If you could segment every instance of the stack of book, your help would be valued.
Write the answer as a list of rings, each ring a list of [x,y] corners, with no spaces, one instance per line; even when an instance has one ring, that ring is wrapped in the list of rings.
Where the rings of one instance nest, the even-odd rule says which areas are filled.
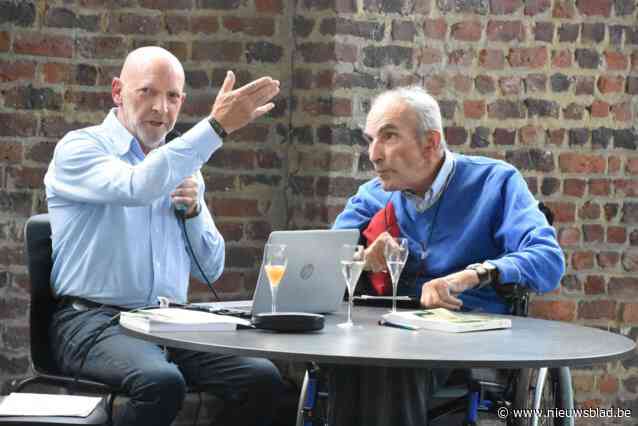
[[[235,330],[239,326],[251,327],[250,321],[240,318],[224,315],[219,315],[208,312],[196,310],[177,308],[161,308],[127,312],[122,312],[120,318],[120,324],[128,328],[146,332],[169,332],[192,331],[216,331]]]

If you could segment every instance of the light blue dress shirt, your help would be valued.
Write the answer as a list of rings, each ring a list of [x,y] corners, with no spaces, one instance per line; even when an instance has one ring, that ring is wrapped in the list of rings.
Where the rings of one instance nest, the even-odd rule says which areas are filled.
[[[403,191],[405,196],[414,206],[417,213],[422,213],[434,205],[442,194],[446,187],[454,168],[454,154],[446,149],[443,164],[430,188],[426,192],[423,198],[410,191]]]
[[[100,125],[68,132],[57,145],[44,180],[52,230],[53,256],[52,285],[56,296],[77,296],[99,303],[132,308],[156,303],[159,295],[181,303],[186,301],[190,274],[202,279],[187,249],[182,229],[175,215],[169,194],[187,177],[195,175],[198,182],[201,211],[197,217],[186,220],[186,227],[194,252],[209,280],[216,280],[223,271],[225,244],[204,201],[204,182],[199,169],[222,143],[207,121],[203,120],[181,136],[144,155],[138,142],[118,120],[114,108]]]

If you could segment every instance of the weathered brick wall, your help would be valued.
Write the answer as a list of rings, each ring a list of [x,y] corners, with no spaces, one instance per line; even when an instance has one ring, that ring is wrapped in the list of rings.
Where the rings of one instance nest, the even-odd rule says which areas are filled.
[[[551,206],[557,216],[556,227],[568,261],[568,271],[560,291],[534,300],[533,315],[608,328],[638,339],[638,252],[637,147],[638,83],[638,2],[634,0],[263,0],[135,0],[0,1],[0,309],[0,383],[25,373],[28,361],[27,315],[28,283],[23,264],[21,229],[28,215],[45,210],[41,180],[55,143],[66,130],[101,120],[110,103],[109,84],[127,50],[143,44],[161,43],[186,63],[189,96],[179,126],[187,127],[206,113],[226,69],[233,67],[243,82],[267,73],[285,82],[274,113],[233,136],[205,167],[209,203],[228,242],[228,265],[219,287],[225,296],[247,295],[254,284],[262,243],[271,229],[328,226],[358,184],[372,175],[360,130],[372,96],[384,88],[405,84],[424,84],[441,102],[450,149],[502,158],[521,168],[534,194]],[[626,361],[573,372],[578,403],[607,407],[623,405],[638,411],[638,356]],[[210,297],[198,285],[193,298]]]

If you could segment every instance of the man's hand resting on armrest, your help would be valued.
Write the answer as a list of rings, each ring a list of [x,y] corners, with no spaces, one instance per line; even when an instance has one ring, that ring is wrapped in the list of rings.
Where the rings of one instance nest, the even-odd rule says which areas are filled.
[[[479,280],[477,272],[472,270],[465,270],[429,281],[423,284],[420,303],[423,307],[428,308],[441,307],[449,309],[457,310],[461,308],[463,304],[461,300],[456,296],[462,292],[479,284]]]

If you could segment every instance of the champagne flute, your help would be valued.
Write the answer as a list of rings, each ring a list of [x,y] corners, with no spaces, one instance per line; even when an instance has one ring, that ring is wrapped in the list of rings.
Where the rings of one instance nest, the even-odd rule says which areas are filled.
[[[276,313],[277,309],[276,302],[279,285],[286,271],[287,262],[286,245],[284,244],[266,244],[265,249],[265,265],[264,267],[270,286],[272,302],[272,313]]]
[[[364,266],[363,245],[354,245],[344,244],[340,250],[340,260],[342,268],[342,272],[347,285],[348,293],[349,297],[348,302],[347,321],[343,323],[338,324],[339,327],[352,327],[354,324],[352,320],[352,311],[354,291]]]
[[[392,240],[386,242],[384,249],[384,253],[387,265],[390,272],[393,290],[392,305],[392,313],[396,312],[396,306],[397,290],[399,278],[407,260],[409,252],[408,246],[408,242],[406,238],[392,238]]]

